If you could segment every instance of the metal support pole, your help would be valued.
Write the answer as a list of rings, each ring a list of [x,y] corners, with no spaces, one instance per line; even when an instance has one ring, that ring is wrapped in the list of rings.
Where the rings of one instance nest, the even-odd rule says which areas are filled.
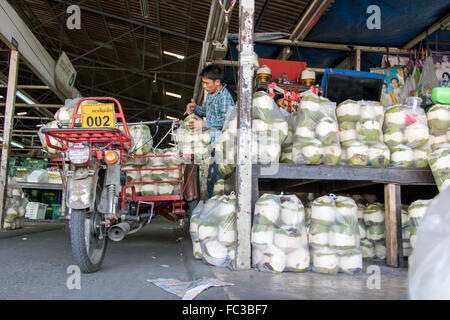
[[[3,229],[5,213],[5,207],[7,194],[7,190],[9,159],[10,147],[12,139],[12,131],[14,118],[15,104],[19,63],[19,53],[17,49],[11,49],[8,79],[8,85],[6,101],[3,137],[2,153],[1,158],[0,181],[0,229]]]
[[[253,86],[254,70],[252,61],[254,52],[254,16],[255,0],[241,0],[239,4],[240,5],[239,26],[239,80],[238,103],[237,167],[236,170],[236,192],[237,232],[236,269],[241,270],[247,270],[251,268],[251,245],[250,240],[251,226],[252,177],[251,149],[252,138],[251,129],[253,93]]]

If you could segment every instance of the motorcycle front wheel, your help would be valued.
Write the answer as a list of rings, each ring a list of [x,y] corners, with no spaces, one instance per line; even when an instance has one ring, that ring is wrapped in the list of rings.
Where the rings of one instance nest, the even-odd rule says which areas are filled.
[[[82,210],[76,210],[72,209],[71,216],[70,226],[71,244],[73,256],[77,265],[78,265],[83,273],[90,273],[97,272],[101,267],[106,250],[107,242],[107,237],[103,222],[103,215],[97,212],[97,200],[94,209],[89,212]],[[97,190],[97,197],[101,192],[101,188]]]

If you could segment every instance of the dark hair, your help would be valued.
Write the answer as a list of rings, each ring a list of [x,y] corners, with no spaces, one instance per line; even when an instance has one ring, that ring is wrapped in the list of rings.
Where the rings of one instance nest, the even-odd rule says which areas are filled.
[[[201,77],[207,78],[213,80],[220,80],[222,83],[224,80],[224,75],[222,70],[219,66],[215,65],[211,65],[206,67],[205,67],[200,74]]]
[[[394,79],[398,81],[396,82],[399,82],[398,78],[394,77],[390,79],[390,81],[391,83],[393,79],[394,81]]]
[[[442,75],[442,77],[443,79],[445,74],[446,75],[450,78],[450,74],[448,72],[444,72]]]

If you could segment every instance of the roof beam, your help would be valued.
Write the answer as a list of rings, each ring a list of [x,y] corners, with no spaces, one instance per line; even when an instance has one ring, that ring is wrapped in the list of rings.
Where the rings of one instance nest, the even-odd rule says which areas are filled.
[[[450,12],[448,12],[445,16],[437,21],[433,24],[427,28],[421,33],[413,39],[403,46],[403,49],[410,49],[434,32],[441,28],[446,28],[450,23]]]
[[[130,23],[141,26],[145,26],[150,29],[164,33],[188,39],[197,42],[202,42],[201,39],[184,34],[177,32],[154,26],[147,23],[141,22],[123,17],[108,13],[88,7],[80,5],[78,5],[82,10],[106,17]],[[52,1],[57,2],[61,4],[68,5],[74,4],[68,1],[60,0],[49,0]]]
[[[291,33],[290,40],[304,40],[309,33],[321,17],[329,7],[335,0],[312,0],[309,4]]]

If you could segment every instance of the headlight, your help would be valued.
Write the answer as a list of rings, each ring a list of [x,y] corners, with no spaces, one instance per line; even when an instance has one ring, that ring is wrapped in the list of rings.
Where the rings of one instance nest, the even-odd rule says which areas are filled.
[[[69,161],[73,164],[76,165],[81,165],[86,164],[89,162],[90,158],[90,147],[82,144],[76,144],[68,148]]]

